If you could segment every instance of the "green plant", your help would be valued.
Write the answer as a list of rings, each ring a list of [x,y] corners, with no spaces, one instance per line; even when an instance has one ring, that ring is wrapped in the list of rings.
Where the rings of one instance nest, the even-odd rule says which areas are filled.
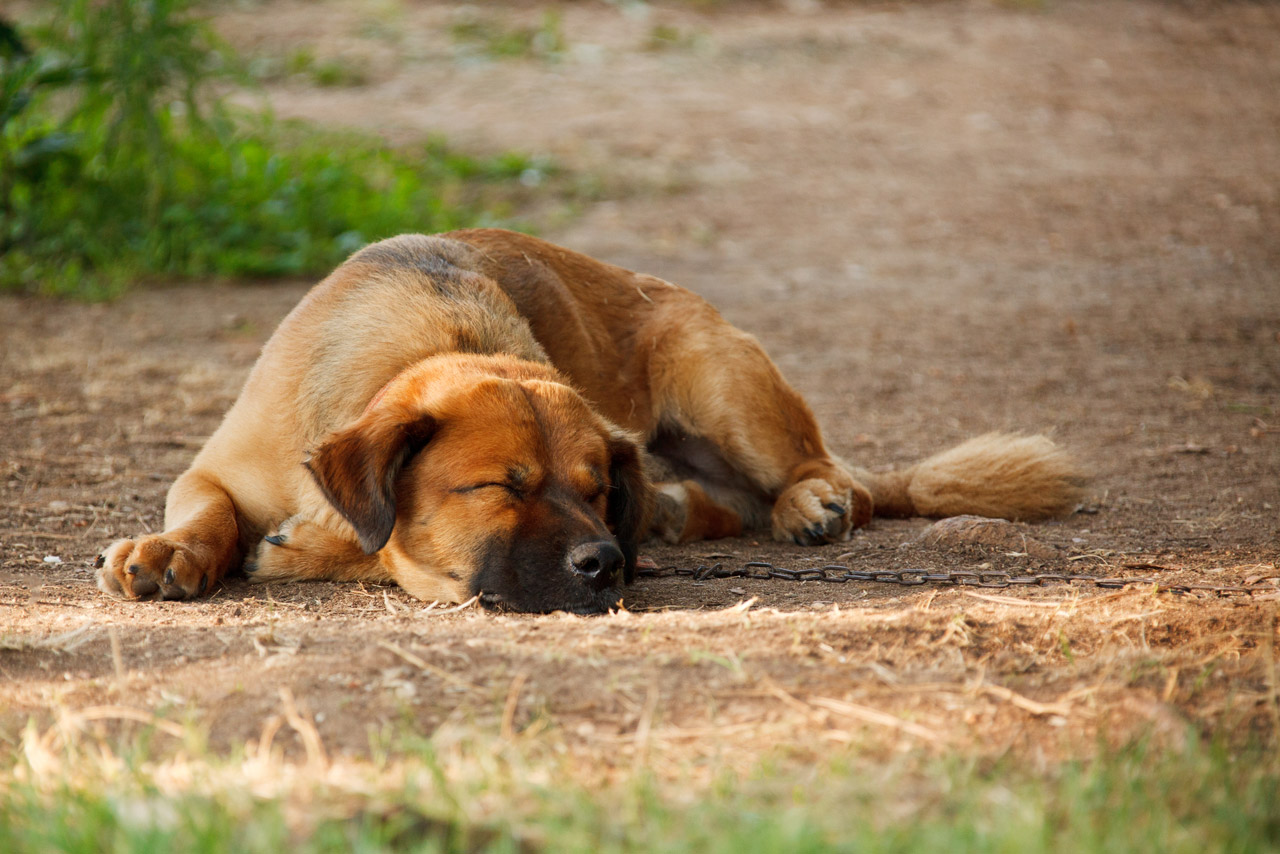
[[[547,168],[519,155],[477,160],[451,151],[438,141],[395,149],[367,134],[326,132],[260,115],[231,112],[206,91],[210,82],[227,78],[240,63],[191,12],[193,0],[57,0],[51,24],[32,29],[34,49],[8,24],[0,32],[0,61],[5,71],[0,112],[0,288],[95,298],[111,295],[133,280],[150,276],[278,276],[324,272],[366,242],[406,231],[433,231],[491,222],[530,170],[541,175]]]
[[[67,84],[75,75],[74,70],[58,55],[35,57],[13,26],[0,18],[0,256],[8,253],[15,245],[17,198],[19,189],[36,184],[59,159],[70,156],[75,146],[75,138],[46,120],[32,119],[29,108],[50,89]]]

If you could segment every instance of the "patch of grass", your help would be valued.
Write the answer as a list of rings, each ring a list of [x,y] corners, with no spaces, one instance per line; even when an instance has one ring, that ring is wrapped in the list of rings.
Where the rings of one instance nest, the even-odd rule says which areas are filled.
[[[68,789],[51,793],[38,793],[29,789],[10,792],[0,807],[0,843],[7,852],[65,852],[69,854],[100,854],[106,852],[200,851],[207,852],[366,852],[409,850],[431,852],[519,851],[519,845],[511,836],[431,818],[418,809],[363,810],[348,816],[329,815],[302,832],[290,828],[284,811],[277,802],[232,797],[167,796],[154,786],[129,786],[112,797]]]
[[[256,57],[247,62],[246,67],[251,78],[263,83],[276,82],[297,78],[321,87],[356,87],[365,85],[370,81],[369,71],[362,61],[346,57],[318,58],[313,48],[303,46],[295,49],[286,56],[265,55]]]
[[[192,0],[56,0],[49,23],[21,34],[6,24],[0,36],[0,289],[95,298],[110,296],[137,279],[149,277],[260,277],[322,274],[367,242],[407,231],[428,232],[498,222],[509,213],[509,201],[550,167],[517,154],[482,160],[458,154],[439,142],[394,148],[372,135],[329,132],[228,110],[205,90],[240,64],[192,13]],[[319,82],[344,82],[311,57],[297,60]]]
[[[538,27],[512,27],[496,19],[473,17],[454,23],[449,30],[452,40],[464,50],[496,59],[538,59],[555,62],[567,51],[567,42],[563,33],[561,13],[551,8],[543,13]]]
[[[673,25],[658,23],[651,28],[643,46],[647,51],[691,51],[700,47],[706,39],[703,35],[696,32],[683,30]]]
[[[1273,408],[1267,405],[1236,402],[1237,403],[1227,403],[1223,406],[1228,412],[1263,416],[1272,416],[1274,412]]]
[[[1047,10],[1049,6],[1048,0],[998,0],[997,5],[1010,10],[1039,12]]]
[[[253,755],[225,759],[199,758],[201,739],[186,738],[181,752],[161,760],[138,738],[130,746],[82,737],[61,754],[29,729],[22,756],[0,780],[0,849],[10,853],[181,850],[256,852],[398,851],[714,852],[1017,852],[1021,854],[1148,851],[1192,854],[1280,850],[1280,764],[1274,749],[1256,747],[1234,752],[1189,735],[1184,747],[1160,751],[1142,745],[1100,750],[1097,760],[1060,765],[1038,773],[1013,760],[992,765],[907,754],[886,762],[849,750],[816,767],[780,758],[743,778],[728,776],[693,787],[663,783],[651,768],[616,783],[589,789],[570,782],[575,771],[546,745],[497,739],[407,736],[383,742],[377,762],[320,767]]]

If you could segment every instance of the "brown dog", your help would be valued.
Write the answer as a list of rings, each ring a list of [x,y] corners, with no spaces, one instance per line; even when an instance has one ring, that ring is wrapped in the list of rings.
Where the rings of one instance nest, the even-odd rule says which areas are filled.
[[[1080,479],[1069,458],[1044,437],[986,435],[901,472],[877,475],[847,468],[828,452],[812,413],[752,337],[727,324],[702,298],[669,283],[605,264],[528,236],[499,230],[470,230],[432,237],[409,234],[359,251],[303,299],[273,335],[221,426],[168,494],[164,533],[113,543],[99,561],[98,585],[121,597],[178,599],[201,595],[241,564],[255,580],[315,579],[393,581],[422,599],[461,601],[480,593],[485,604],[529,611],[602,611],[619,601],[618,584],[634,574],[638,541],[651,532],[671,542],[736,535],[746,528],[771,527],[775,539],[806,545],[842,541],[873,516],[977,514],[1034,520],[1071,509]]]

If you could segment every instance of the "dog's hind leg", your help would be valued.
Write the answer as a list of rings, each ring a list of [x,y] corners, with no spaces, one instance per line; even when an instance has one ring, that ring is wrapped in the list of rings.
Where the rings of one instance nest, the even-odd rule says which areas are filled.
[[[770,508],[768,519],[775,539],[806,545],[845,540],[854,528],[867,524],[872,514],[871,493],[828,453],[814,415],[800,396],[788,385],[755,338],[733,327],[699,297],[677,292],[655,311],[646,328],[650,388],[656,408],[655,442],[666,433],[710,443],[729,474],[698,479],[714,499],[738,510],[731,496],[753,493]],[[722,501],[721,489],[731,497]],[[751,525],[750,513],[741,514]]]
[[[366,555],[354,540],[316,522],[292,516],[259,542],[255,551],[246,559],[244,568],[251,581],[259,582],[313,580],[391,582],[393,578],[382,565],[377,554]]]
[[[166,509],[166,530],[162,533],[115,541],[98,559],[97,583],[100,589],[111,595],[132,599],[183,599],[205,595],[241,558],[237,518],[232,498],[215,479],[199,470],[191,469],[177,480],[169,492]]]
[[[656,483],[654,512],[650,527],[652,534],[672,544],[741,535],[744,521],[739,513],[714,501],[695,479]]]

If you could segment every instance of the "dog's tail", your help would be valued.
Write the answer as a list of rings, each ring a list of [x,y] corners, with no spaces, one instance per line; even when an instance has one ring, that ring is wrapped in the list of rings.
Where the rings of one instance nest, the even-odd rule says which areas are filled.
[[[880,473],[855,468],[852,474],[872,492],[875,515],[943,517],[973,515],[1023,521],[1038,520],[1067,514],[1079,504],[1086,479],[1083,469],[1071,455],[1043,435],[990,433],[976,437],[903,470]]]

